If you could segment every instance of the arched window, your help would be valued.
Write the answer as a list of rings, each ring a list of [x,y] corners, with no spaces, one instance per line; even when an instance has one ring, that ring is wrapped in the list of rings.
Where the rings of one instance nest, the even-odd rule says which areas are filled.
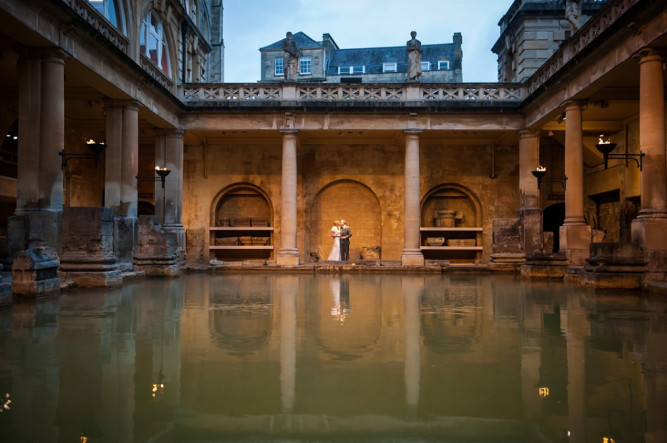
[[[141,53],[147,57],[168,76],[171,75],[169,54],[168,47],[164,31],[163,23],[159,21],[157,14],[153,11],[149,11],[142,23],[140,38],[140,47]]]
[[[122,8],[122,2],[119,0],[89,0],[90,4],[122,33],[126,35],[124,12]]]

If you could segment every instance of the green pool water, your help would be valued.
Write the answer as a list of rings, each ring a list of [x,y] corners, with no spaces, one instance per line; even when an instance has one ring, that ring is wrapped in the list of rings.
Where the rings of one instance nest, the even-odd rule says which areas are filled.
[[[532,442],[626,442],[665,441],[667,429],[667,299],[630,292],[592,292],[557,282],[526,281],[515,277],[466,274],[438,275],[250,274],[192,274],[180,278],[138,280],[113,290],[77,290],[37,301],[17,301],[0,316],[0,442],[83,442],[352,441]]]

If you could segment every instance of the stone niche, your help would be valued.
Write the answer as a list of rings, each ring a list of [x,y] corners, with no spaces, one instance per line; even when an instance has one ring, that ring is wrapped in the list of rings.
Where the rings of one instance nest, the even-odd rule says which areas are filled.
[[[117,259],[114,253],[114,217],[112,208],[96,207],[65,207],[63,213],[63,233],[62,237],[63,251],[61,257],[61,276],[63,280],[72,280],[77,286],[88,287],[107,287],[120,285],[122,281],[122,273],[118,265]]]

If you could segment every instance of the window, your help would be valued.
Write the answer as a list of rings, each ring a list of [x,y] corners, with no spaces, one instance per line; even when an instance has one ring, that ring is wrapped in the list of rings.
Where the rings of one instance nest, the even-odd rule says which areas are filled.
[[[121,8],[121,2],[117,0],[89,0],[89,3],[114,26],[125,35],[123,12]]]
[[[338,69],[338,74],[340,75],[355,74],[361,74],[365,73],[365,67],[366,66],[363,65],[359,66],[339,66]]]
[[[430,66],[430,62],[426,61],[422,61],[421,64],[421,70],[424,71],[429,71],[431,70]]]
[[[162,23],[158,19],[157,14],[153,11],[149,11],[142,23],[140,38],[140,52],[147,57],[168,76],[170,76],[170,64],[168,47],[165,37]]]
[[[383,72],[397,72],[397,63],[393,62],[395,63],[383,63]]]
[[[311,73],[311,57],[301,57],[299,61],[300,63],[300,69],[299,73],[302,75],[310,75]]]
[[[275,59],[274,66],[274,76],[284,76],[284,61],[282,57],[279,57]]]
[[[438,61],[438,70],[449,70],[449,61],[445,60],[444,61],[440,60],[442,61]]]

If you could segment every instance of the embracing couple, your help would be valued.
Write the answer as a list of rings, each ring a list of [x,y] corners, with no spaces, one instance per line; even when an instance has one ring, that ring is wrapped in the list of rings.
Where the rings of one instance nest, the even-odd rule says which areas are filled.
[[[347,225],[345,220],[335,220],[333,223],[330,233],[333,238],[333,244],[327,260],[332,261],[349,261],[349,239],[352,235],[351,228]]]

